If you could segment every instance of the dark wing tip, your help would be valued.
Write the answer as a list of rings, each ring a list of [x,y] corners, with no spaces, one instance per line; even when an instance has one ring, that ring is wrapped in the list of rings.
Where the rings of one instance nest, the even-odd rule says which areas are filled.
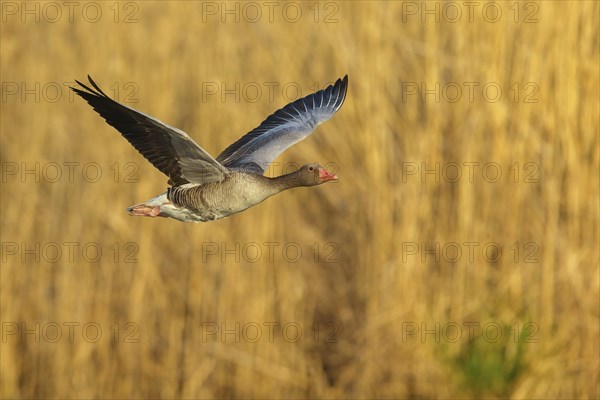
[[[75,82],[82,88],[74,87],[70,87],[75,93],[85,98],[84,94],[85,95],[92,95],[98,97],[103,97],[112,100],[109,96],[104,93],[91,77],[89,74],[87,76],[89,83],[92,87],[87,86],[89,85],[84,84],[76,79],[75,78]]]
[[[348,76],[346,73],[343,78],[338,79],[336,83],[337,85],[337,82],[340,82],[344,89],[345,90],[347,89],[348,83]]]
[[[109,98],[108,97],[100,88],[94,81],[89,74],[87,75],[89,83],[94,87],[97,91],[98,92],[105,97]]]
[[[334,108],[337,111],[343,104],[345,100],[347,94],[348,86],[348,75],[346,74],[343,78],[339,78],[331,88],[334,95],[335,95]]]
[[[335,88],[340,88],[342,92],[346,92],[347,90],[349,79],[348,81],[348,76],[347,74],[342,78],[338,78],[334,85]]]

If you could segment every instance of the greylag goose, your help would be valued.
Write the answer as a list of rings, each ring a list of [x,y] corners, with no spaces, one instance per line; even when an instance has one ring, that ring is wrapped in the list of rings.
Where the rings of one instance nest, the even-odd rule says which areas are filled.
[[[319,185],[337,179],[336,175],[329,172],[318,164],[308,164],[291,173],[273,178],[263,175],[270,163],[286,149],[307,137],[320,124],[331,118],[340,108],[345,100],[348,84],[347,75],[326,88],[291,103],[271,115],[257,127],[229,146],[215,159],[184,132],[136,110],[121,104],[107,96],[88,74],[90,87],[78,81],[80,87],[70,88],[84,99],[110,125],[117,129],[147,160],[168,177],[169,187],[166,192],[150,200],[127,208],[131,216],[168,217],[185,222],[203,222],[216,220],[243,211],[284,190],[296,187]]]

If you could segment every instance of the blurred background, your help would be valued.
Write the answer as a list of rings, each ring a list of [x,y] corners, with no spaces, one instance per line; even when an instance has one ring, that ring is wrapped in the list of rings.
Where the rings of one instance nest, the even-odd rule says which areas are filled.
[[[3,398],[592,398],[600,396],[598,207],[599,203],[599,4],[595,2],[390,2],[386,1],[320,2],[2,2],[1,36],[1,243],[1,393]],[[339,182],[312,188],[290,190],[240,214],[211,223],[187,224],[165,219],[131,218],[124,209],[164,192],[167,180],[67,87],[89,75],[114,99],[184,130],[214,156],[277,109],[348,74],[350,91],[341,110],[306,140],[287,150],[267,172],[274,177],[311,161],[336,171]]]

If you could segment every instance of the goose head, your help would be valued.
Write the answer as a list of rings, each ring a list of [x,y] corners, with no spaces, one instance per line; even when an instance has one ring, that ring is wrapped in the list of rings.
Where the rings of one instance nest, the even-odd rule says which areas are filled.
[[[338,179],[336,175],[327,171],[327,170],[318,164],[314,163],[312,164],[307,164],[303,166],[297,171],[297,175],[298,183],[302,186],[313,186],[322,184],[326,182],[336,180]]]

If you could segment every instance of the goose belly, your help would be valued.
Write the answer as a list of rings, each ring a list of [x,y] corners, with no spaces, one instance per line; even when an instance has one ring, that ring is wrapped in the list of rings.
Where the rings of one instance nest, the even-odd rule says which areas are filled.
[[[229,216],[229,215],[243,211],[250,207],[259,203],[267,197],[264,192],[254,185],[247,185],[215,183],[210,183],[201,186],[190,184],[168,189],[167,196],[170,204],[166,204],[160,208],[171,217],[181,220],[200,222],[211,221]]]

